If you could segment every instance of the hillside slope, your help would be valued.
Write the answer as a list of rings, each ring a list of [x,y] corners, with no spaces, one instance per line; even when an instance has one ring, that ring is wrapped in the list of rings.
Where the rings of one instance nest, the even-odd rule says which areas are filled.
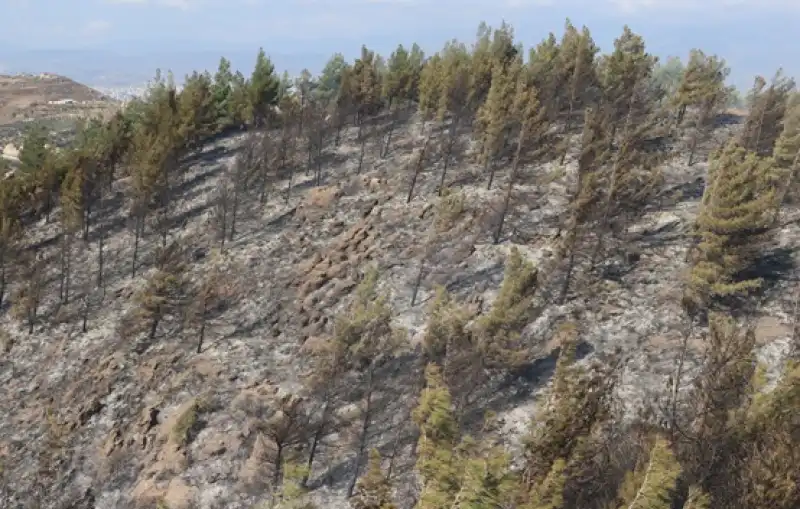
[[[388,158],[380,158],[370,141],[362,174],[356,175],[358,146],[352,128],[339,148],[331,149],[320,186],[314,186],[312,175],[296,174],[292,199],[284,200],[288,178],[276,183],[265,207],[250,199],[242,208],[236,234],[221,258],[213,253],[219,242],[212,236],[214,190],[242,147],[242,134],[218,140],[190,157],[177,208],[174,236],[192,248],[191,276],[197,280],[219,263],[228,283],[237,288],[237,299],[210,323],[202,353],[196,353],[196,333],[183,327],[180,317],[168,318],[153,343],[126,333],[133,295],[149,272],[130,277],[132,239],[121,204],[127,182],[121,180],[96,229],[106,235],[106,289],[60,308],[53,297],[42,305],[42,316],[58,316],[58,325],[39,323],[29,336],[26,325],[3,314],[5,353],[0,362],[0,450],[11,506],[42,489],[49,503],[91,508],[152,507],[161,499],[171,508],[244,508],[265,498],[271,451],[260,433],[259,422],[269,414],[268,402],[275,393],[298,391],[308,366],[301,352],[331,332],[335,317],[352,298],[352,291],[367,267],[374,263],[380,271],[380,288],[388,293],[396,324],[408,330],[408,352],[383,370],[375,424],[369,445],[394,453],[400,486],[410,486],[411,437],[408,414],[415,357],[435,285],[442,285],[477,312],[488,310],[502,280],[505,262],[513,245],[546,273],[557,239],[557,226],[575,164],[570,156],[565,172],[550,164],[524,167],[514,194],[505,237],[496,246],[490,237],[509,174],[503,169],[489,192],[481,168],[464,159],[449,172],[448,182],[465,194],[464,209],[452,214],[450,226],[431,243],[428,234],[436,212],[439,160],[421,173],[409,204],[406,197],[422,136],[415,118],[398,131]],[[663,390],[679,350],[681,325],[680,292],[689,232],[703,188],[706,163],[687,166],[682,158],[667,163],[660,203],[629,234],[630,263],[609,265],[602,279],[579,276],[565,305],[552,305],[530,320],[523,337],[533,355],[516,377],[496,381],[481,408],[498,412],[511,448],[529,420],[538,391],[546,385],[553,366],[551,335],[562,319],[576,319],[584,331],[582,353],[587,360],[621,349],[628,358],[619,395],[631,413]],[[793,291],[782,269],[797,261],[800,225],[791,222],[780,231],[769,274],[773,277],[756,331],[763,356],[774,368],[789,342]],[[343,494],[353,462],[352,429],[329,435],[312,472],[310,485],[325,508],[346,507]],[[76,288],[91,287],[96,255],[96,231],[73,269]],[[42,222],[27,241],[45,247],[49,257],[58,257],[58,227]],[[693,331],[687,371],[696,366],[703,330]],[[149,265],[160,239],[147,235],[142,258]],[[419,294],[411,306],[413,289],[424,251],[426,262]],[[89,302],[88,333],[81,332],[81,310]],[[734,125],[718,129],[714,143],[727,137]],[[56,268],[47,276],[57,286]]]
[[[34,120],[42,121],[58,129],[65,127],[70,119],[102,115],[119,107],[119,103],[97,91],[63,76],[44,73],[37,75],[0,75],[0,143],[18,142],[27,121]]]

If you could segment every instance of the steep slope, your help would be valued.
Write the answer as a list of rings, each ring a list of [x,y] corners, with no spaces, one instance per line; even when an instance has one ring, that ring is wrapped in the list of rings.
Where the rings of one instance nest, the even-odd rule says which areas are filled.
[[[172,232],[192,248],[191,276],[196,281],[221,262],[227,282],[237,289],[235,301],[210,323],[203,352],[195,354],[197,333],[183,327],[180,317],[168,318],[153,343],[128,333],[133,293],[143,286],[146,273],[130,277],[132,242],[122,204],[127,183],[121,180],[96,229],[106,235],[106,289],[58,308],[51,290],[40,313],[59,317],[57,326],[37,324],[32,335],[8,313],[3,314],[5,354],[0,362],[0,450],[9,496],[14,503],[42,489],[51,503],[74,503],[73,507],[153,506],[161,498],[170,507],[247,507],[265,497],[273,454],[259,424],[271,414],[272,395],[298,391],[308,366],[302,352],[330,332],[336,315],[351,299],[352,291],[367,266],[377,264],[398,325],[407,329],[411,340],[408,353],[382,371],[376,422],[369,444],[394,452],[401,485],[411,486],[407,410],[415,381],[412,364],[435,284],[443,285],[477,312],[488,309],[502,280],[505,261],[512,245],[546,272],[555,248],[557,219],[564,206],[574,163],[570,159],[565,172],[551,165],[524,168],[513,198],[513,210],[502,243],[492,244],[491,234],[508,175],[499,171],[497,185],[487,192],[482,169],[465,159],[451,171],[448,181],[465,194],[464,208],[452,212],[450,225],[432,241],[428,240],[437,205],[438,161],[422,172],[410,204],[405,199],[421,135],[414,118],[395,137],[394,149],[382,160],[370,141],[362,175],[356,175],[357,147],[352,129],[324,166],[323,185],[315,188],[312,175],[295,175],[292,199],[284,201],[288,178],[277,183],[265,207],[251,199],[243,205],[236,233],[221,260],[213,254],[214,191],[242,145],[241,135],[219,140],[190,157]],[[630,231],[630,263],[609,268],[604,278],[581,277],[566,305],[548,307],[528,325],[523,336],[534,355],[516,377],[499,381],[481,407],[500,414],[510,446],[528,421],[538,390],[545,385],[552,367],[552,330],[561,319],[573,317],[585,328],[583,354],[587,360],[621,348],[628,357],[620,395],[631,412],[663,390],[679,350],[681,323],[679,296],[689,232],[702,190],[706,165],[673,160],[664,167],[666,180],[659,206]],[[774,366],[788,342],[792,290],[776,264],[790,265],[800,238],[800,226],[792,222],[780,231],[771,273],[774,277],[757,331],[765,358]],[[324,507],[347,507],[342,494],[353,468],[353,429],[342,429],[326,438],[309,482]],[[91,286],[97,255],[96,232],[74,266],[75,287]],[[58,227],[40,224],[28,242],[47,247],[48,256],[58,259]],[[160,240],[148,234],[142,257],[149,266]],[[690,342],[689,373],[695,364],[702,331],[695,331]],[[423,252],[426,260],[420,292],[410,305]],[[90,305],[88,332],[82,334],[80,314],[85,301]],[[727,126],[715,133],[720,140],[731,134]],[[56,265],[50,270],[51,286],[56,285]]]

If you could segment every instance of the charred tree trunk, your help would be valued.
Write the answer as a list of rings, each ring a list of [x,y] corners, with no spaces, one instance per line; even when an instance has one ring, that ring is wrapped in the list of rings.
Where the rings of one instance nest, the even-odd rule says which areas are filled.
[[[428,135],[420,152],[419,156],[413,175],[410,185],[407,197],[407,204],[412,200],[413,196],[414,189],[419,175],[423,167],[425,154],[432,136]]]
[[[131,276],[132,278],[136,276],[137,262],[140,240],[142,233],[143,221],[143,217],[141,214],[137,214],[135,221],[134,234],[134,245],[132,257],[132,263]]]
[[[98,260],[97,258],[98,267],[96,283],[96,287],[99,289],[104,287],[104,239],[103,232],[101,231],[98,238]]]
[[[234,187],[234,191],[231,206],[231,217],[229,233],[229,242],[234,240],[237,215],[240,197],[239,186],[238,182]]]
[[[569,253],[565,276],[564,279],[558,300],[559,304],[563,304],[565,302],[568,295],[575,264],[576,252],[578,240],[578,231],[569,232],[571,239],[569,246]]]
[[[330,396],[327,396],[322,411],[319,424],[316,429],[312,438],[307,461],[305,473],[301,482],[302,486],[307,486],[308,481],[310,476],[317,451],[325,432],[330,416],[329,412],[331,408]]]
[[[491,190],[491,186],[492,186],[496,170],[496,166],[494,163],[494,158],[490,156],[486,159],[485,166],[485,171],[489,171],[489,179],[487,185],[487,190]]]
[[[7,281],[7,276],[6,259],[5,248],[0,253],[0,308],[2,308],[6,291]]]
[[[366,139],[367,137],[363,131],[363,121],[359,122],[358,138],[360,142],[360,150],[358,164],[356,173],[358,176],[361,172],[366,149]]]
[[[207,299],[204,299],[200,319],[200,325],[198,337],[198,341],[196,351],[197,355],[198,354],[202,353],[202,348],[204,340],[207,320],[208,308],[208,303]]]
[[[511,197],[518,171],[519,162],[522,150],[523,143],[528,131],[528,123],[524,122],[518,135],[516,151],[515,153],[510,176],[502,210],[494,236],[494,244],[498,244],[502,235],[503,226],[509,209]]]
[[[453,117],[449,130],[448,139],[444,156],[443,166],[438,191],[438,195],[441,196],[445,184],[447,172],[454,147],[458,137],[458,129],[461,119],[461,112],[459,114]]]
[[[368,436],[372,419],[372,400],[374,389],[374,366],[369,366],[367,374],[367,383],[366,392],[364,398],[364,411],[361,428],[359,435],[359,442],[353,475],[350,481],[347,492],[348,498],[352,497],[360,472],[360,468],[367,448]]]

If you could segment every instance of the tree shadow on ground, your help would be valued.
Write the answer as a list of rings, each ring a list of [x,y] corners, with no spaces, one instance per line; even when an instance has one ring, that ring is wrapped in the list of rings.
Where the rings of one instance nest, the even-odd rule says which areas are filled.
[[[778,287],[780,282],[788,280],[795,269],[796,263],[794,256],[795,250],[789,247],[778,247],[768,252],[762,256],[750,267],[739,275],[742,279],[751,279],[760,278],[763,282],[761,289],[759,293],[765,296],[772,294],[774,290]]]

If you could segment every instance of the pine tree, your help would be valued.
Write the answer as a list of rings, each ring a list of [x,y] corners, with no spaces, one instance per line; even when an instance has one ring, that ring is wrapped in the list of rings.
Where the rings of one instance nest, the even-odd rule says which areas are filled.
[[[497,227],[494,233],[493,239],[495,244],[499,243],[502,235],[503,226],[510,207],[512,193],[517,179],[517,175],[524,146],[531,144],[536,147],[534,151],[537,156],[541,155],[545,150],[541,142],[549,126],[546,120],[546,113],[540,106],[536,89],[531,86],[526,78],[522,77],[518,82],[512,110],[516,115],[515,122],[519,125],[516,143],[516,148],[503,205]]]
[[[546,118],[551,122],[556,120],[560,112],[565,80],[564,70],[561,65],[563,60],[560,56],[561,46],[552,31],[548,36],[537,45],[529,50],[529,56],[526,68],[528,77],[532,80],[532,84],[539,92],[540,101],[546,112]]]
[[[352,80],[349,84],[351,87],[350,91],[353,103],[356,109],[357,117],[357,123],[361,124],[363,120],[375,114],[381,106],[381,86],[380,75],[377,66],[377,58],[375,52],[370,50],[366,46],[362,46],[360,57],[354,63],[352,67]]]
[[[511,251],[505,267],[503,282],[489,312],[478,320],[477,326],[481,342],[479,349],[482,356],[482,365],[489,369],[507,369],[517,366],[526,355],[526,349],[520,341],[521,331],[530,320],[533,298],[538,288],[538,269],[529,261],[525,259],[515,246]]]
[[[257,85],[252,85],[244,75],[238,70],[233,76],[231,84],[231,93],[229,105],[230,111],[229,113],[233,127],[242,130],[250,123],[254,121],[254,115],[258,115],[259,122],[262,122],[265,117],[271,110],[268,102],[271,96],[271,82],[266,78]],[[255,100],[262,101],[254,104]],[[260,80],[263,75],[259,75]],[[265,88],[256,88],[261,86]]]
[[[629,27],[625,26],[622,35],[614,41],[614,51],[601,61],[601,66],[604,108],[609,116],[608,120],[611,130],[609,142],[612,143],[616,140],[617,126],[636,124],[640,117],[634,116],[636,112],[634,95],[641,92],[642,87],[649,81],[656,59],[646,52],[643,38],[631,31]]]
[[[741,477],[742,507],[773,507],[777,509],[785,509],[796,507],[800,502],[800,475],[796,467],[800,454],[794,445],[798,428],[797,417],[797,410],[800,406],[800,365],[795,360],[786,364],[785,368],[774,389],[769,392],[757,395],[755,401],[748,409],[742,440],[747,454],[746,459],[740,463],[742,470]]]
[[[718,112],[725,106],[728,96],[728,91],[724,83],[731,70],[726,65],[725,61],[715,56],[708,56],[700,50],[692,50],[679,87],[672,103],[676,109],[675,117],[677,126],[681,126],[690,107],[693,111],[693,119],[690,134],[688,164],[692,165],[698,144],[708,136],[713,125],[713,121]]]
[[[700,488],[694,485],[689,488],[687,499],[682,509],[710,509],[710,497]]]
[[[39,253],[35,255],[26,252],[20,261],[18,268],[21,285],[17,287],[13,298],[12,315],[18,319],[27,322],[28,333],[32,334],[39,317],[38,313],[43,297],[46,282],[46,263]]]
[[[466,436],[458,446],[460,473],[460,488],[454,499],[452,507],[467,509],[480,509],[488,507],[506,507],[513,502],[518,488],[517,478],[511,470],[509,455],[499,446],[491,444],[490,438],[476,440]],[[490,421],[484,428],[492,426]]]
[[[354,494],[350,501],[350,506],[354,509],[395,509],[396,507],[392,501],[391,494],[392,489],[391,484],[383,473],[381,466],[382,459],[377,449],[371,449],[367,469],[364,476],[358,480]]]
[[[217,71],[215,75],[212,90],[212,102],[214,110],[214,116],[217,120],[217,130],[223,130],[231,126],[233,122],[231,115],[231,100],[233,81],[233,75],[230,61],[223,57],[221,57]]]
[[[338,430],[345,420],[337,411],[344,400],[344,396],[349,388],[349,372],[347,362],[347,345],[342,342],[308,340],[303,346],[305,352],[309,358],[312,368],[305,378],[305,382],[311,394],[315,399],[319,407],[311,422],[310,443],[306,465],[306,474],[302,481],[304,487],[307,483],[308,479],[313,471],[314,463],[320,450],[324,445],[324,438]]]
[[[334,102],[342,85],[343,74],[348,65],[344,57],[341,53],[335,53],[326,63],[317,80],[318,86],[314,92],[315,96],[322,101],[326,105]]]
[[[795,86],[794,80],[786,78],[780,69],[775,75],[767,88],[765,79],[758,75],[753,91],[749,98],[748,114],[743,127],[739,143],[746,149],[762,156],[768,156],[772,154],[777,140],[781,133],[781,127],[786,110],[789,97],[794,92]]]
[[[521,59],[518,48],[514,46],[514,32],[512,27],[504,21],[498,29],[493,29],[482,22],[478,29],[477,40],[473,47],[472,56],[472,69],[471,92],[469,102],[474,108],[487,101],[496,73],[495,68],[498,67],[503,70],[514,62]]]
[[[550,390],[542,408],[524,441],[524,480],[529,489],[542,483],[559,458],[570,463],[572,456],[588,445],[601,427],[611,418],[611,402],[618,376],[618,363],[613,360],[606,366],[589,370],[576,364],[576,355],[579,335],[575,325],[568,323],[562,325],[556,333],[560,351]]]
[[[586,108],[581,145],[581,152],[578,159],[577,180],[571,194],[564,228],[566,231],[560,247],[560,258],[566,260],[565,272],[558,301],[562,303],[566,300],[573,277],[574,272],[586,233],[597,219],[599,205],[602,198],[602,169],[608,158],[608,134],[601,112],[594,108]]]
[[[155,339],[160,325],[165,317],[179,314],[185,304],[188,281],[186,273],[186,266],[180,247],[176,244],[171,244],[158,253],[158,267],[155,271],[147,280],[146,286],[134,295],[135,308],[131,317],[132,321],[126,332],[135,334],[140,332],[147,331],[147,344]]]
[[[206,139],[215,132],[218,120],[216,116],[213,93],[213,86],[212,79],[208,73],[194,73],[185,79],[184,86],[179,95],[180,137],[187,145],[188,149],[196,149]]]
[[[201,279],[197,281],[191,292],[192,300],[189,304],[186,317],[187,325],[192,326],[197,330],[197,342],[196,353],[201,353],[209,329],[213,320],[226,310],[228,306],[240,293],[240,286],[236,276],[236,267],[230,267],[230,261],[215,253],[211,259],[212,266],[206,269]]]
[[[17,256],[18,244],[21,232],[21,227],[18,208],[18,199],[12,183],[7,180],[0,182],[0,307],[3,303],[10,283],[11,269]]]
[[[61,301],[64,305],[69,302],[73,244],[75,234],[81,230],[84,222],[84,191],[86,178],[84,171],[85,163],[82,157],[78,157],[76,163],[63,182],[60,195],[61,207],[60,221],[61,225],[61,264],[60,297]]]
[[[726,507],[735,507],[743,494],[737,478],[728,477],[748,462],[745,452],[748,438],[742,435],[741,423],[745,418],[746,410],[751,404],[757,372],[757,364],[754,350],[756,337],[754,328],[750,326],[741,326],[728,315],[710,313],[709,318],[709,329],[704,341],[702,364],[688,396],[688,404],[678,437],[685,480],[706,492],[714,504],[720,504]]]
[[[413,413],[413,418],[420,430],[417,451],[417,470],[422,479],[422,486],[416,509],[437,509],[447,506],[459,489],[457,460],[455,453],[459,440],[459,429],[452,412],[450,395],[441,378],[440,369],[431,363],[426,369],[426,387],[424,388],[417,407]]]
[[[763,247],[775,206],[775,194],[773,162],[748,153],[734,142],[730,142],[724,149],[713,155],[696,225],[696,232],[699,242],[695,249],[694,258],[684,303],[693,309],[706,307],[723,298],[746,294],[760,287],[761,281],[757,278],[742,276],[743,272],[759,255]]]
[[[596,243],[592,255],[592,267],[598,261],[609,233],[625,232],[630,224],[636,221],[660,188],[661,176],[658,170],[660,154],[652,154],[646,145],[646,141],[655,137],[659,119],[654,107],[655,103],[650,86],[652,71],[656,59],[645,52],[644,42],[640,36],[634,34],[626,27],[624,35],[615,41],[615,50],[604,62],[604,110],[608,115],[604,120],[612,125],[609,146],[616,142],[616,150],[611,154],[609,163],[602,173],[604,181],[600,188],[604,190],[604,202],[600,209]],[[616,129],[621,124],[621,130]]]
[[[784,119],[781,133],[775,144],[774,156],[777,168],[782,172],[781,183],[778,190],[777,203],[779,207],[788,199],[793,200],[797,199],[798,183],[800,179],[800,93],[793,93],[789,99]]]
[[[425,61],[420,73],[419,94],[419,112],[423,122],[423,132],[426,122],[431,120],[438,115],[442,94],[442,57],[440,53],[436,53]]]
[[[563,493],[566,481],[566,463],[563,459],[559,458],[553,464],[547,475],[541,483],[533,487],[529,495],[530,498],[523,509],[562,509],[564,506],[564,498]]]
[[[597,85],[598,80],[595,60],[599,49],[595,44],[588,29],[584,26],[580,32],[567,20],[558,55],[560,72],[569,77],[566,119],[564,123],[563,136],[569,136],[573,122],[574,111],[582,111],[592,98],[592,94]],[[564,164],[568,149],[568,144],[565,138],[560,164]]]
[[[442,136],[441,146],[442,160],[442,170],[438,190],[440,197],[445,187],[446,174],[454,155],[464,149],[459,143],[460,129],[473,107],[470,102],[470,58],[465,45],[452,41],[447,43],[441,53],[442,57],[439,66],[439,83],[438,110],[436,116],[440,125],[440,132],[444,132],[447,119],[449,115],[449,127],[446,136]]]
[[[43,125],[35,124],[26,130],[24,136],[19,154],[20,168],[20,173],[33,175],[39,172],[44,166],[46,161],[48,150],[46,146],[48,142],[48,133]]]
[[[412,100],[416,94],[416,81],[418,80],[419,68],[423,56],[419,47],[415,45],[416,53],[407,51],[401,44],[390,56],[386,75],[383,84],[383,95],[392,114],[389,130],[386,136],[386,141],[381,150],[380,156],[385,158],[388,153],[392,135],[398,121],[401,112],[408,110]]]
[[[619,509],[669,509],[673,507],[672,500],[677,481],[681,473],[681,467],[670,448],[669,444],[663,437],[657,437],[652,445],[646,464],[639,468],[627,477],[621,488]]]
[[[378,276],[376,269],[369,269],[356,291],[356,299],[348,313],[338,317],[335,328],[336,332],[333,340],[341,345],[340,350],[346,352],[343,361],[357,377],[358,382],[363,391],[361,410],[361,421],[356,443],[357,453],[354,472],[348,487],[348,496],[352,495],[368,445],[369,435],[375,414],[375,396],[379,389],[379,377],[378,368],[393,357],[400,349],[404,340],[402,332],[391,327],[392,310],[387,301],[387,297],[379,293],[377,288]]]
[[[521,71],[520,61],[509,66],[499,63],[493,68],[491,86],[488,91],[486,102],[482,105],[478,113],[478,128],[480,140],[481,151],[479,155],[479,163],[483,165],[488,177],[487,189],[491,189],[496,169],[496,160],[506,146],[510,135],[512,124],[512,116],[511,109],[518,79]]]
[[[467,308],[453,299],[443,288],[437,288],[435,296],[430,306],[426,330],[422,340],[423,364],[433,363],[437,365],[438,374],[448,390],[449,396],[457,400],[456,409],[460,408],[470,393],[478,389],[477,379],[482,374],[476,371],[480,369],[480,356],[477,346],[477,338],[468,325],[471,315]]]
[[[256,429],[269,440],[270,449],[269,453],[272,470],[272,486],[279,487],[283,481],[284,475],[283,467],[292,449],[306,442],[309,422],[308,410],[304,398],[292,394],[276,394],[268,403],[268,408],[264,409],[268,416],[263,416]]]
[[[264,505],[265,509],[317,509],[317,507],[307,499],[308,490],[303,486],[302,481],[307,474],[306,469],[291,461],[285,461],[282,467],[284,474],[280,485],[275,488],[268,502]]]

